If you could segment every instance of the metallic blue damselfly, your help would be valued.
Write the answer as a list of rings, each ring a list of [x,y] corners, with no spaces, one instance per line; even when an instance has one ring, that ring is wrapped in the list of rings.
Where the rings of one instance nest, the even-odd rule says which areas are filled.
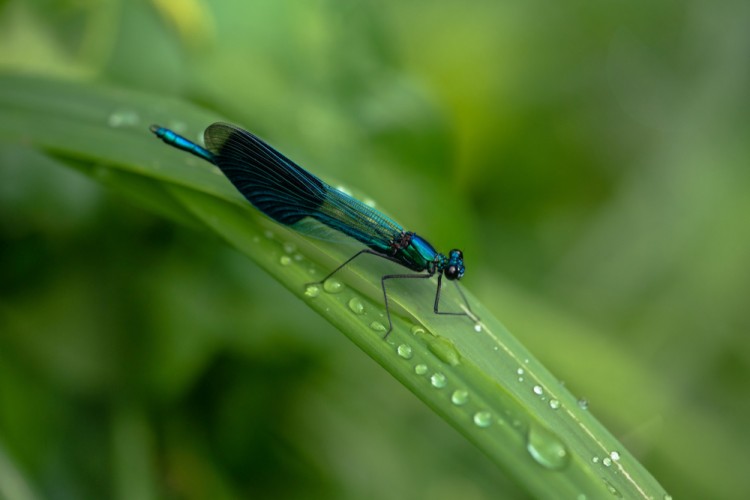
[[[166,144],[188,152],[217,166],[245,198],[264,214],[279,223],[309,235],[314,232],[312,221],[359,241],[367,247],[359,251],[315,284],[321,284],[362,254],[371,254],[392,261],[416,273],[387,274],[380,278],[388,322],[387,338],[393,328],[385,282],[391,279],[428,279],[437,274],[437,286],[433,308],[436,314],[467,316],[477,321],[463,293],[456,283],[457,289],[466,305],[466,310],[459,312],[440,311],[439,306],[443,277],[454,282],[463,277],[465,270],[462,251],[454,248],[447,255],[437,252],[430,243],[413,232],[405,230],[390,218],[362,202],[332,187],[302,168],[251,133],[230,124],[213,123],[204,132],[205,148],[164,127],[152,125],[150,130]]]

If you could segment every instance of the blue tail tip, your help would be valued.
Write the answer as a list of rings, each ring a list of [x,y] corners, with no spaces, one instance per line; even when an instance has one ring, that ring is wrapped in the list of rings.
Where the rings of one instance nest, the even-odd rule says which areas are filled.
[[[155,124],[151,124],[153,125],[150,125],[149,130],[153,133],[158,136],[162,130],[164,128],[160,126]]]

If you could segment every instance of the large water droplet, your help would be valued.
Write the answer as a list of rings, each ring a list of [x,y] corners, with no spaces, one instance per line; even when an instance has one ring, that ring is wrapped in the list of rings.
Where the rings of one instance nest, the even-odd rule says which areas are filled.
[[[468,391],[461,389],[457,389],[452,393],[451,398],[452,403],[458,406],[464,405],[468,402],[469,396]]]
[[[411,346],[404,344],[400,344],[397,349],[397,352],[399,356],[405,359],[411,359],[413,355],[413,350]]]
[[[564,468],[569,462],[569,453],[560,439],[548,429],[541,427],[532,425],[529,430],[527,440],[527,450],[533,459],[538,463],[544,467],[553,470],[559,470]]]
[[[452,341],[442,337],[438,337],[431,341],[428,345],[429,350],[439,358],[443,362],[452,366],[457,366],[460,362],[460,356]]]
[[[482,331],[482,325],[480,323],[476,323],[474,326],[474,331],[478,333]]]
[[[442,388],[446,386],[447,384],[447,379],[445,375],[441,373],[435,373],[431,376],[430,380],[432,385],[437,388]]]
[[[343,288],[343,284],[339,281],[335,279],[329,278],[324,282],[323,287],[326,292],[334,294],[341,292]]]
[[[611,457],[612,461],[617,461],[620,459],[620,455],[619,452],[615,451],[612,451],[610,454],[610,459]]]
[[[488,411],[480,411],[474,414],[473,419],[474,423],[479,427],[485,428],[490,426],[492,421],[492,414]]]
[[[560,405],[560,401],[556,399],[550,399],[549,404],[550,408],[551,408],[554,410],[559,409]]]
[[[357,297],[353,297],[348,303],[348,306],[351,311],[358,315],[364,314],[364,306],[361,300]]]
[[[538,395],[542,395],[543,393],[543,388],[539,385],[535,385],[533,388],[533,392]]]
[[[612,464],[612,460],[608,457],[604,457],[602,460],[602,464],[607,467],[610,467]]]
[[[283,266],[288,266],[292,264],[292,259],[287,255],[282,255],[279,260],[280,264]]]
[[[427,365],[423,364],[419,364],[417,365],[416,365],[414,370],[417,375],[423,375],[427,373],[428,369]]]
[[[316,284],[311,284],[306,287],[305,291],[305,295],[308,297],[312,298],[317,297],[320,293],[320,287]]]
[[[583,410],[588,410],[588,402],[587,400],[582,398],[577,401],[579,407]]]

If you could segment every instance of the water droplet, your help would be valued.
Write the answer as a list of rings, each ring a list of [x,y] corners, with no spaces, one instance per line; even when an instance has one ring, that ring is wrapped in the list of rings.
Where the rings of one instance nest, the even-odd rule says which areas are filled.
[[[445,375],[441,373],[435,373],[431,376],[430,380],[432,385],[437,388],[442,388],[446,386],[447,384],[447,380]]]
[[[612,464],[612,462],[610,458],[608,457],[604,457],[602,460],[602,464],[607,467],[610,467]]]
[[[338,280],[329,278],[324,282],[323,287],[326,292],[334,294],[341,292],[343,288],[343,284]]]
[[[460,364],[460,355],[456,349],[452,341],[442,337],[436,337],[433,341],[429,342],[428,347],[431,352],[443,362],[452,366],[456,366]]]
[[[542,466],[552,470],[559,470],[563,468],[568,464],[569,458],[569,454],[565,446],[559,438],[549,430],[545,428],[537,426],[531,426],[528,433],[527,442],[527,450],[533,459]]]
[[[397,352],[399,356],[405,359],[411,359],[413,355],[413,350],[411,346],[404,344],[400,344],[397,349]]]
[[[351,311],[358,315],[364,314],[364,306],[359,297],[354,297],[348,302],[348,306]]]
[[[577,401],[579,407],[583,410],[588,410],[588,404],[589,404],[587,400],[582,398]]]
[[[292,260],[289,256],[285,255],[284,255],[280,257],[279,261],[282,266],[287,266],[291,265],[292,261]]]
[[[386,331],[386,327],[381,323],[377,321],[373,321],[370,325],[371,329],[377,332],[384,332]]]
[[[293,243],[287,242],[283,244],[283,248],[284,252],[288,254],[292,254],[296,249],[296,245],[293,244]]]
[[[316,284],[311,284],[306,287],[305,294],[308,297],[312,298],[317,297],[320,293],[320,287]]]
[[[411,333],[414,335],[418,335],[423,334],[425,333],[425,329],[421,326],[416,325],[411,328]]]
[[[347,195],[351,196],[351,192],[345,187],[341,185],[338,185],[337,187],[336,185],[336,189],[342,193],[347,194]]]
[[[480,333],[482,330],[482,325],[480,323],[476,323],[474,326],[474,331],[478,333]]]
[[[523,375],[524,373],[524,369],[522,368],[518,368],[516,372],[519,375]]]
[[[617,461],[620,459],[620,455],[617,451],[613,451],[610,453],[610,457],[612,461]]]
[[[304,257],[303,256],[302,254],[298,253],[293,256],[293,259],[298,262],[302,261]]]
[[[112,127],[134,126],[138,125],[140,121],[140,117],[135,111],[129,110],[119,110],[112,113],[108,118],[108,125]]]
[[[595,456],[592,458],[592,462],[596,464],[597,463],[599,462],[599,457]]]
[[[415,373],[418,375],[423,375],[427,373],[428,369],[427,365],[423,364],[419,364],[415,366]]]
[[[265,230],[264,232],[264,236],[268,239],[273,239],[274,237],[274,233],[270,230]]]
[[[459,389],[453,392],[451,396],[451,400],[454,405],[460,406],[466,404],[469,398],[469,394],[467,390]]]
[[[529,363],[529,359],[527,358],[524,359],[524,364],[528,364]]]
[[[542,395],[543,393],[543,388],[539,385],[535,385],[533,388],[533,392],[538,395]]]
[[[587,496],[584,494],[582,493],[577,496],[577,500],[587,500]]]
[[[559,408],[560,406],[560,404],[559,400],[554,399],[550,399],[549,404],[550,408],[554,409],[555,410]]]
[[[615,488],[615,486],[605,479],[606,480],[603,480],[609,492],[615,496],[619,498],[622,498],[622,494]]]
[[[518,377],[518,381],[521,382],[525,381],[524,380],[524,377]]]
[[[376,203],[373,199],[369,198],[363,198],[362,201],[364,204],[372,208],[374,208],[376,207]]]
[[[673,497],[671,495],[667,494],[665,494],[663,498],[663,500],[673,500]]]
[[[480,411],[474,414],[473,419],[474,423],[479,427],[485,428],[490,426],[492,421],[492,417],[490,411]]]

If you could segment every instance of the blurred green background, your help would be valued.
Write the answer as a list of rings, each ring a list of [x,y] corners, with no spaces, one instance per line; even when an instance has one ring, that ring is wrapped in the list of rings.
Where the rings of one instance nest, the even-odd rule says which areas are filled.
[[[749,490],[750,348],[750,3],[745,1],[629,2],[279,0],[0,0],[0,69],[69,81],[84,81],[182,99],[217,112],[259,134],[319,175],[363,190],[402,222],[444,249],[460,246],[468,257],[465,284],[580,397],[676,498],[743,498]],[[0,139],[0,498],[93,498],[526,498],[506,475],[324,321],[219,239],[159,218],[28,146]]]

